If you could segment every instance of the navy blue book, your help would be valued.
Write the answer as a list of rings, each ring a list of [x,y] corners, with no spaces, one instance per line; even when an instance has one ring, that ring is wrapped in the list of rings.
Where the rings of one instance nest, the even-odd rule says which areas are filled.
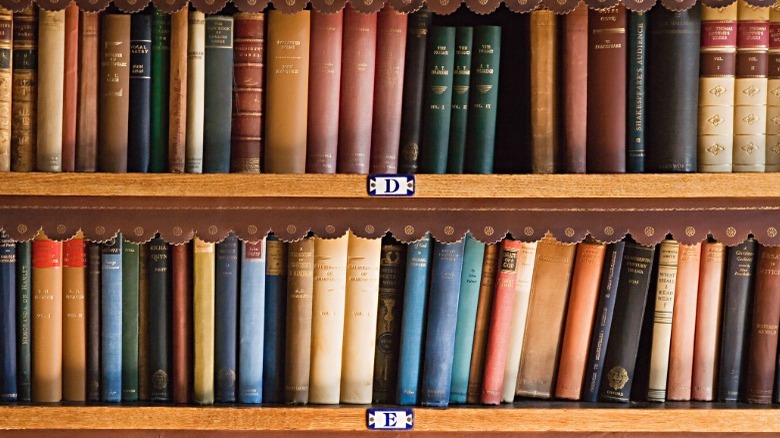
[[[87,347],[87,361],[86,365],[87,375],[87,401],[101,401],[101,372],[100,368],[101,338],[100,322],[101,314],[101,244],[89,242],[87,246],[88,269],[87,274],[87,333],[86,337]]]
[[[169,360],[169,341],[171,333],[171,323],[170,319],[171,305],[170,247],[161,237],[155,237],[149,244],[148,279],[149,283],[148,348],[148,365],[151,378],[150,386],[150,397],[152,401],[169,401],[171,397],[171,372]]]
[[[18,396],[17,385],[16,334],[16,244],[3,232],[0,236],[0,371],[0,401],[16,401]]]
[[[17,401],[31,401],[31,279],[32,243],[28,241],[16,243],[16,288],[17,318],[16,322],[17,340],[16,356],[17,360]]]
[[[287,279],[287,245],[272,234],[266,238],[266,265],[265,288],[265,321],[263,348],[263,391],[262,398],[265,403],[284,403],[284,370],[286,323]]]
[[[206,16],[205,31],[205,61],[203,151],[203,173],[230,173],[231,122],[232,116],[233,39],[233,17],[221,15]]]
[[[224,241],[216,245],[215,298],[215,402],[234,402],[236,398],[237,359],[238,283],[238,240],[235,234],[230,233]]]
[[[423,337],[425,330],[425,322],[432,250],[432,241],[430,235],[426,234],[420,241],[409,244],[408,248],[404,292],[404,303],[401,330],[401,337],[399,353],[397,402],[401,405],[417,405],[418,397],[423,356],[422,357]]]
[[[103,402],[121,402],[122,390],[122,249],[122,234],[102,245],[101,252],[101,354],[102,398]]]
[[[628,60],[627,85],[627,124],[626,128],[627,138],[627,155],[626,170],[630,173],[644,173],[645,153],[645,100],[646,56],[647,14],[628,11],[628,49],[627,56]]]
[[[128,137],[128,151],[127,168],[128,172],[149,172],[151,133],[150,127],[151,119],[151,67],[152,39],[151,16],[144,14],[133,14],[131,18],[130,55]]]
[[[239,383],[238,394],[239,402],[257,404],[262,403],[263,387],[263,372],[265,296],[266,257],[265,239],[255,243],[243,242],[242,249],[240,286],[239,345]]]
[[[421,400],[423,405],[441,407],[448,405],[450,392],[456,328],[459,296],[465,244],[465,239],[451,244],[436,243],[433,250],[428,320],[425,348],[425,361],[422,381]]]

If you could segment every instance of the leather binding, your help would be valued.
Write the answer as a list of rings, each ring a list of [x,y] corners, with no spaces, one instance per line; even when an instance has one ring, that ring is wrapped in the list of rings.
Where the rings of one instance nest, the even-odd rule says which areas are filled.
[[[586,241],[577,245],[571,284],[571,289],[561,350],[555,389],[555,397],[564,399],[579,400],[581,395],[583,381],[587,364],[589,343],[593,325],[606,252],[606,244]]]
[[[478,241],[469,233],[466,234],[464,248],[464,258],[460,284],[459,299],[455,337],[455,345],[453,357],[453,367],[450,392],[450,403],[457,404],[463,404],[467,402],[468,381],[475,327],[481,276],[485,250],[485,244]]]
[[[733,165],[733,172],[764,172],[766,160],[766,142],[767,98],[768,49],[770,40],[769,23],[769,8],[754,8],[743,0],[738,1],[737,48],[735,90]]]
[[[380,261],[379,284],[379,303],[377,315],[375,353],[373,372],[373,388],[372,403],[394,404],[397,385],[401,324],[403,304],[403,288],[405,279],[406,257],[407,246],[397,241],[390,236],[385,236],[382,241]]]
[[[647,401],[662,402],[666,400],[669,358],[675,295],[679,262],[680,247],[679,242],[668,239],[662,242],[659,247],[659,256],[657,264],[657,275],[655,291],[655,300],[649,375],[648,382]]]
[[[609,338],[603,365],[603,372],[599,389],[599,397],[600,401],[619,402],[628,402],[634,377],[634,372],[653,263],[655,248],[642,246],[629,241],[625,246]]]
[[[233,78],[233,69],[234,55],[233,45],[234,23],[233,17],[221,15],[206,16],[205,49],[204,114],[203,131],[203,173],[229,173],[231,152],[230,148],[231,140],[232,96],[233,82],[224,78]]]
[[[489,327],[485,357],[481,395],[480,400],[482,404],[497,405],[501,402],[505,366],[511,327],[514,315],[514,305],[516,298],[516,284],[520,262],[520,255],[522,247],[522,242],[509,239],[504,239],[500,247],[498,270],[496,276],[494,298]]]
[[[65,49],[65,64],[63,94],[63,130],[62,172],[71,172],[75,171],[75,164],[77,133],[77,103],[79,70],[78,56],[79,42],[79,8],[73,1],[65,8],[65,40],[64,45]],[[0,156],[0,170],[4,169],[5,164],[1,153]]]
[[[306,168],[307,115],[309,71],[310,11],[302,11],[293,15],[287,15],[277,11],[269,11],[268,15],[267,62],[268,66],[266,74],[266,101],[264,170],[269,173],[303,173]],[[282,44],[289,41],[293,44]]]
[[[780,321],[780,305],[778,301],[780,290],[780,270],[779,266],[780,254],[780,248],[776,247],[761,246],[758,253],[755,283],[753,315],[750,330],[750,345],[747,374],[746,393],[745,399],[748,403],[765,404],[771,403],[776,370],[778,334],[778,321]]]
[[[724,275],[726,248],[723,243],[715,242],[707,242],[702,245],[702,253],[698,292],[692,378],[691,395],[692,400],[713,401],[716,383],[717,356],[720,334],[721,299],[724,283]]]
[[[467,404],[478,404],[481,396],[484,366],[485,350],[486,349],[490,315],[492,311],[493,296],[499,248],[498,244],[490,244],[485,247],[479,293],[471,358],[467,396]]]
[[[192,401],[197,404],[204,405],[213,404],[215,397],[214,391],[215,369],[214,363],[215,349],[215,244],[206,242],[195,236],[193,240],[193,336],[193,370]]]
[[[0,349],[3,353],[0,363],[0,401],[7,402],[16,401],[18,396],[16,348],[17,337],[16,312],[17,308],[16,299],[16,244],[4,232],[0,237],[0,326],[3,330],[0,334]],[[11,33],[10,22],[8,28],[1,31]]]
[[[768,58],[769,70],[768,68],[767,99],[766,140],[767,149],[766,152],[766,166],[765,170],[768,172],[775,172],[780,171],[780,7],[775,6],[770,8],[770,36]]]
[[[312,301],[314,274],[314,241],[310,238],[306,238],[300,241],[290,243],[288,247],[288,265],[286,333],[284,393],[284,402],[290,404],[306,404],[309,399],[309,381],[311,357],[312,322]]]
[[[46,62],[38,62],[38,78],[36,138],[37,142],[35,171],[60,172],[62,168],[63,98],[64,81],[65,35],[65,10],[51,12],[40,9],[39,14],[38,42],[39,50],[39,59]],[[101,111],[102,115],[109,111]]]
[[[423,354],[423,340],[426,327],[426,321],[432,250],[433,243],[428,232],[420,240],[409,244],[406,263],[404,290],[404,302],[401,329],[398,370],[397,404],[402,405],[415,405],[419,402],[420,379],[422,374]]]
[[[260,13],[242,13],[234,15],[234,37],[233,98],[231,136],[231,171],[241,173],[259,173],[262,144],[262,127],[264,63],[265,14]]]
[[[389,7],[385,6],[377,15],[376,67],[373,98],[375,103],[372,118],[370,173],[397,173],[401,126],[403,86],[408,16]]]
[[[32,301],[31,305],[32,325],[32,357],[31,402],[59,402],[62,398],[62,300],[62,244],[48,239],[40,233],[32,243]],[[46,336],[34,336],[35,333],[46,333]]]
[[[127,172],[128,143],[129,84],[130,64],[130,35],[131,19],[130,15],[116,14],[107,14],[102,16],[102,46],[100,70],[100,96],[98,116],[99,132],[98,169],[103,172]],[[39,135],[39,145],[42,140]]]
[[[87,320],[86,297],[86,255],[83,234],[79,233],[73,238],[63,243],[63,268],[62,272],[63,294],[63,323],[62,327],[63,337],[63,400],[74,401],[86,401],[87,376],[86,371],[86,324]],[[0,257],[0,263],[4,258]]]
[[[558,61],[557,57],[558,47],[558,38],[557,14],[549,10],[538,10],[530,13],[531,88],[531,129],[532,173],[555,173],[560,171],[561,166],[560,161],[558,123]]]
[[[151,141],[150,125],[151,119],[152,29],[151,16],[143,14],[132,14],[131,19],[130,46],[129,110],[128,117],[128,147],[127,168],[128,172],[148,172],[149,168]]]
[[[679,400],[686,401],[690,400],[693,364],[695,327],[701,257],[701,242],[694,245],[680,245],[676,287],[674,299],[674,313],[672,317],[672,328],[669,361],[669,369],[667,387],[667,400]]]
[[[565,323],[566,307],[570,289],[570,283],[576,247],[558,242],[548,235],[538,242],[531,286],[523,344],[516,386],[516,395],[537,398],[551,398],[554,394],[554,382],[559,361],[561,340]]]
[[[149,346],[150,342],[149,321],[149,314],[150,310],[149,301],[149,247],[148,243],[139,244],[139,276],[138,299],[138,384],[137,388],[139,401],[150,401],[150,387],[151,379],[149,369]]]
[[[376,341],[377,313],[379,301],[381,238],[366,239],[355,236],[352,232],[348,232],[346,299],[344,312],[343,359],[341,378],[340,403],[369,404],[372,398]]]
[[[265,307],[266,241],[263,239],[255,243],[241,242],[240,291],[239,323],[238,332],[239,339],[238,352],[238,401],[242,403],[249,403],[258,404],[262,402],[263,388],[263,351],[265,319]]]
[[[472,58],[472,64],[479,67],[472,69],[470,89],[465,167],[465,172],[483,174],[492,173],[496,133],[496,123],[499,87],[499,65],[501,49],[501,26],[475,26],[473,46],[477,48],[474,52]]]
[[[338,404],[340,399],[340,387],[342,370],[343,336],[344,331],[348,249],[348,235],[335,239],[314,238],[314,277],[312,298],[311,339],[311,366],[309,378],[309,402],[319,404]]]
[[[307,126],[306,171],[310,173],[336,173],[339,132],[339,105],[342,68],[342,51],[344,11],[339,11],[333,14],[312,13],[311,20],[310,76],[308,82],[309,94]]]
[[[628,74],[627,95],[628,93],[626,129],[627,158],[626,167],[628,173],[640,173],[645,171],[645,106],[647,82],[647,46],[648,16],[644,12],[627,12],[628,26]]]
[[[139,330],[139,279],[140,271],[139,262],[140,252],[139,245],[126,240],[122,244],[122,326],[121,331],[122,335],[121,354],[122,371],[121,376],[122,401],[138,401],[138,386]]]
[[[265,317],[263,359],[263,374],[262,378],[263,386],[262,401],[268,403],[275,403],[279,404],[284,402],[285,347],[287,326],[286,322],[287,312],[287,263],[288,257],[286,244],[278,239],[275,235],[271,234],[266,239],[265,306]]]
[[[737,33],[737,1],[721,9],[702,5],[702,10],[699,90],[698,147],[698,172],[731,172],[733,158],[735,85]]]
[[[204,141],[203,126],[204,121],[205,63],[205,29],[206,23],[204,13],[190,10],[188,22],[187,65],[186,142],[185,172],[190,173],[203,173],[203,145]]]
[[[101,376],[100,361],[101,330],[100,332],[101,306],[101,244],[86,241],[87,271],[86,296],[87,303],[86,362],[86,399],[91,402],[100,401],[101,397],[101,391],[100,380]]]
[[[237,358],[238,347],[237,324],[239,320],[238,310],[239,258],[238,238],[231,232],[224,241],[216,244],[215,293],[214,361],[215,371],[214,377],[215,383],[215,402],[234,402],[236,397]]]
[[[461,274],[465,242],[461,240],[450,244],[438,242],[434,244],[431,266],[431,276],[423,371],[421,387],[421,405],[426,406],[447,406],[449,401],[453,354],[454,350],[456,322],[452,316],[457,314]]]
[[[36,136],[37,114],[37,96],[38,26],[38,19],[35,6],[31,6],[19,13],[15,13],[13,19],[12,85],[11,132],[11,171],[33,171],[35,167],[36,148],[37,144]]]
[[[171,385],[173,401],[178,404],[189,403],[191,398],[191,392],[193,377],[192,362],[193,364],[193,339],[192,335],[193,315],[193,295],[190,291],[193,285],[193,275],[192,248],[190,244],[172,246],[171,251],[172,260],[171,264],[172,272],[171,284],[172,292],[172,322],[171,326],[172,338],[172,381]]]
[[[588,173],[622,173],[626,171],[626,129],[625,122],[627,93],[626,86],[627,45],[626,33],[627,15],[624,5],[617,5],[611,8],[600,10],[590,10],[588,20],[588,68],[586,138],[587,146],[586,157]]]
[[[400,145],[398,169],[399,173],[417,173],[421,138],[421,127],[423,103],[423,93],[425,77],[426,53],[427,42],[432,19],[432,12],[424,5],[420,10],[409,15],[406,39],[406,51],[404,64],[403,95],[402,101]]]
[[[588,42],[588,6],[582,2],[577,8],[563,17],[562,32],[562,70],[561,74],[562,98],[562,111],[561,115],[562,125],[562,169],[567,173],[586,173],[586,146],[587,82],[588,72],[587,68]]]
[[[99,72],[99,44],[100,40],[99,31],[100,15],[81,12],[79,26],[78,69],[79,73],[78,82],[76,144],[75,170],[79,172],[95,172],[97,167],[98,126],[95,122],[98,110]]]
[[[451,125],[449,135],[447,173],[453,173],[458,174],[463,173],[464,167],[468,115],[468,102],[469,92],[473,35],[473,27],[467,26],[458,26],[456,30],[455,53],[455,60],[453,72],[453,91],[451,107]]]
[[[122,317],[123,311],[122,288],[122,237],[119,233],[118,236],[101,245],[101,325],[100,329],[101,337],[101,358],[100,362],[101,376],[101,402],[121,402],[122,390]]]
[[[686,11],[675,12],[662,8],[654,8],[649,12],[648,49],[648,77],[653,78],[648,83],[646,129],[646,170],[653,172],[696,172],[697,166],[698,77],[699,67],[701,9],[698,5]]]
[[[16,243],[16,302],[17,306],[16,317],[16,346],[17,400],[23,402],[31,402],[31,281],[31,241]]]
[[[13,27],[13,15],[10,11],[0,8],[0,79],[4,85],[0,89],[0,131],[0,171],[11,171],[11,157],[12,87],[12,49]]]
[[[165,172],[167,168],[169,129],[169,83],[171,79],[170,70],[171,42],[171,17],[154,6],[152,10],[151,83],[150,145],[149,168],[150,172],[158,173]]]
[[[188,23],[189,17],[187,7],[171,15],[170,56],[169,104],[168,147],[168,171],[174,173],[185,173],[186,149],[186,116],[188,112],[187,102],[188,74]]]
[[[426,58],[425,85],[423,94],[422,129],[420,152],[420,172],[442,174],[446,172],[451,114],[451,108],[455,47],[455,28],[448,26],[431,26]]]
[[[171,332],[171,321],[170,316],[172,283],[171,278],[171,252],[170,247],[161,237],[157,236],[148,245],[148,347],[148,356],[149,398],[153,401],[169,401],[171,397],[171,369],[169,360],[172,343],[169,341]]]

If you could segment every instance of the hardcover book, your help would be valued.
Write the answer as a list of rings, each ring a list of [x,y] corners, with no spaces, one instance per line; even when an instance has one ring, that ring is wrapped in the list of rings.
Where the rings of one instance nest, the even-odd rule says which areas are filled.
[[[258,404],[263,401],[263,372],[265,328],[266,259],[267,261],[266,239],[254,243],[248,242],[241,242],[240,293],[238,363],[238,401],[242,403],[251,403]]]
[[[262,113],[263,109],[264,59],[265,14],[260,13],[249,13],[241,12],[234,15],[234,34],[233,97],[231,136],[231,160],[230,167],[232,172],[247,173],[259,173],[262,147]]]
[[[453,74],[453,92],[451,106],[451,126],[449,134],[447,173],[463,174],[464,168],[468,116],[468,104],[472,53],[473,47],[473,27],[467,26],[458,26],[456,30],[455,51],[455,60]]]
[[[130,51],[131,16],[123,14],[104,14],[102,18],[102,50],[100,54],[100,77],[98,123],[99,127],[98,170],[105,172],[127,172],[129,120],[129,99]],[[39,93],[39,108],[46,107],[40,101]],[[39,136],[39,146],[44,139]],[[46,124],[39,120],[39,126]],[[39,147],[39,157],[41,152]]]
[[[205,15],[198,11],[189,11],[188,25],[186,93],[186,152],[185,169],[187,173],[203,173],[203,168],[204,121],[205,113],[204,101],[205,83],[205,64],[206,26]]]
[[[43,234],[39,234],[32,243],[31,304],[32,323],[31,328],[32,340],[31,347],[32,365],[31,388],[31,402],[61,402],[63,377],[62,372],[62,311],[63,307],[62,270],[62,243],[47,239]],[[118,365],[115,369],[119,371],[119,364],[106,360],[104,366]],[[104,379],[106,386],[111,386],[111,379]],[[104,336],[110,333],[110,327],[105,327]],[[35,336],[35,333],[47,333],[47,336]],[[117,391],[115,395],[119,396],[119,388],[114,387]],[[111,300],[107,296],[106,303]],[[121,343],[117,342],[117,350]]]
[[[101,329],[101,359],[100,363],[101,375],[101,402],[120,402],[122,397],[122,336],[123,304],[122,248],[123,240],[120,233],[118,236],[101,245]]]
[[[233,17],[222,15],[209,15],[205,20],[204,110],[203,131],[203,165],[202,169],[204,173],[230,173],[231,149],[231,127],[233,82],[224,78],[232,78],[234,57],[233,42],[234,24]]]
[[[188,38],[188,23],[189,19],[188,8],[183,9],[171,15],[170,62],[169,98],[168,151],[168,171],[174,173],[185,173],[186,162],[186,130],[187,124],[186,120],[188,112],[187,102],[188,98]]]
[[[128,172],[149,172],[151,142],[151,112],[152,42],[152,16],[143,14],[135,14],[131,16],[130,47],[128,133],[127,168]]]
[[[98,133],[98,125],[95,121],[98,107],[99,85],[100,41],[99,29],[100,15],[82,11],[80,16],[79,29],[78,91],[75,170],[81,172],[94,172],[97,168]]]
[[[567,173],[586,173],[586,133],[588,58],[588,4],[581,3],[576,9],[563,17],[561,45],[563,54],[561,61],[562,108],[560,117],[562,121],[562,169]]]
[[[469,376],[467,396],[467,403],[474,404],[479,403],[481,395],[485,353],[487,341],[489,320],[492,310],[493,296],[499,248],[498,244],[492,244],[485,247],[480,285],[474,334],[469,372]]]
[[[287,296],[288,262],[287,245],[271,233],[266,239],[265,302],[263,356],[263,371],[262,380],[263,384],[262,401],[269,403],[284,403],[285,350],[287,326],[286,322],[287,314]]]
[[[35,6],[31,6],[21,12],[14,14],[13,25],[12,77],[11,136],[11,171],[31,171],[35,169],[37,141],[37,115],[38,41],[38,19]]]
[[[31,401],[31,325],[32,311],[31,304],[32,298],[31,289],[32,243],[28,242],[17,242],[16,247],[16,301],[17,305],[16,316],[16,347],[17,401]]]
[[[77,104],[79,69],[79,8],[73,1],[65,9],[64,74],[63,95],[62,172],[71,172],[75,171],[77,119]],[[10,159],[7,167],[5,163],[6,155],[0,154],[0,170],[10,170]]]
[[[715,242],[706,242],[702,246],[696,317],[691,394],[692,400],[713,401],[716,385],[718,350],[720,337],[721,301],[724,283],[724,275],[726,248],[723,243]]]
[[[645,171],[645,137],[646,113],[645,108],[647,84],[647,50],[648,16],[646,12],[628,12],[628,51],[627,55],[629,62],[627,74],[628,78],[627,91],[628,96],[626,128],[627,134],[626,142],[627,146],[626,169],[628,173],[640,173]]]
[[[750,329],[750,350],[748,364],[745,400],[749,403],[766,404],[771,403],[773,391],[777,361],[778,323],[780,319],[780,306],[777,301],[780,296],[780,269],[778,269],[780,257],[780,248],[776,247],[761,246],[758,252],[756,272],[753,313]]]
[[[680,247],[679,242],[666,238],[659,246],[659,258],[657,264],[657,280],[655,290],[654,322],[653,326],[647,399],[651,401],[662,402],[666,400],[668,370],[673,317],[674,311],[676,285],[678,271]]]
[[[0,363],[0,401],[16,401],[18,396],[17,363],[17,317],[16,313],[17,309],[16,264],[16,245],[4,232],[0,237],[0,349],[3,353]]]
[[[149,396],[152,401],[169,401],[171,397],[171,370],[169,358],[172,350],[170,341],[171,329],[171,291],[172,287],[171,274],[171,249],[164,239],[158,236],[151,240],[148,245],[148,326],[147,330],[148,338],[148,376]],[[186,265],[179,268],[186,269]]]
[[[306,404],[309,400],[309,382],[311,358],[312,324],[312,297],[314,281],[314,241],[310,238],[306,238],[300,241],[290,243],[288,249],[288,274],[286,301],[286,340],[285,355],[284,402],[291,404]]]
[[[138,244],[124,240],[122,244],[121,265],[122,263],[121,274],[122,297],[121,356],[122,370],[121,377],[122,401],[138,401],[138,393],[139,371],[138,367],[139,359],[139,302],[140,248]]]
[[[192,324],[193,330],[193,371],[192,402],[203,405],[213,404],[215,397],[214,385],[215,375],[215,244],[204,241],[196,235],[193,239],[193,320]]]
[[[425,86],[423,94],[424,100],[422,115],[422,133],[420,151],[420,171],[424,173],[431,173],[444,174],[447,169],[447,162],[450,122],[454,63],[455,53],[455,28],[447,26],[432,26],[429,37],[426,57]]]
[[[151,103],[150,126],[150,148],[149,171],[157,173],[165,172],[168,168],[169,115],[169,106],[170,98],[169,89],[171,78],[170,70],[171,44],[171,17],[167,14],[154,6],[152,14],[151,69]]]
[[[65,58],[65,10],[51,12],[41,9],[39,13],[38,41],[39,53],[39,59],[47,61],[38,63],[38,78],[36,139],[37,141],[35,170],[39,171],[54,172],[62,172],[63,105]],[[122,32],[121,24],[117,23],[115,32]],[[127,17],[127,36],[129,40],[129,17]],[[108,31],[105,36],[108,41],[115,41],[109,37]],[[111,20],[110,15],[106,15],[103,20]],[[110,111],[100,111],[101,116]],[[102,90],[101,95],[106,93]]]
[[[86,249],[83,234],[79,232],[71,239],[63,243],[62,253],[63,265],[62,275],[63,291],[63,323],[62,327],[63,337],[63,400],[74,401],[86,401],[87,378],[86,367],[87,354],[86,331],[87,316],[86,299]],[[0,256],[0,264],[4,260]]]
[[[531,64],[531,129],[532,173],[556,173],[561,169],[560,161],[558,123],[558,60],[556,54],[558,50],[558,17],[555,12],[548,10],[537,10],[531,12],[530,22]]]
[[[232,232],[221,242],[216,244],[214,292],[214,366],[215,402],[234,402],[236,398],[238,347],[238,335],[239,313],[238,309],[239,291],[239,240]]]

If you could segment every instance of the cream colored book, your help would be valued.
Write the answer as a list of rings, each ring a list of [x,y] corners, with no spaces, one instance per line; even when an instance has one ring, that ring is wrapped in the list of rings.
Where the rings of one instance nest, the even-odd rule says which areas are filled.
[[[661,243],[658,267],[658,276],[656,286],[655,310],[654,315],[648,391],[647,397],[648,401],[664,401],[666,397],[668,367],[674,306],[674,301],[678,263],[679,243],[673,240],[665,240]]]
[[[193,402],[200,404],[214,404],[214,358],[215,300],[215,244],[206,242],[195,236],[193,240],[194,251],[193,264],[193,337],[194,365]]]
[[[62,171],[63,105],[64,88],[65,28],[65,10],[51,12],[41,9],[39,13],[38,54],[38,81],[37,148],[36,171],[58,172]]]
[[[203,164],[204,124],[205,66],[205,14],[197,11],[190,11],[189,16],[187,74],[187,108],[186,131],[186,149],[185,172],[190,173],[202,173]]]

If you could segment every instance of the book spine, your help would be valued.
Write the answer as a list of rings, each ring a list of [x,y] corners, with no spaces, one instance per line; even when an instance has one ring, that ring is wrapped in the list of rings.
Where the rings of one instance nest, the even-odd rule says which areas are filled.
[[[374,106],[372,121],[370,167],[370,173],[397,173],[398,166],[402,112],[403,82],[403,75],[405,64],[406,39],[408,24],[408,15],[397,11],[386,5],[378,14],[376,50],[376,75],[374,81],[373,101],[382,103]]]
[[[0,349],[3,353],[0,363],[0,401],[16,401],[18,397],[17,354],[16,348],[17,338],[17,318],[16,313],[17,309],[16,296],[16,244],[4,232],[0,237],[0,326],[3,330],[0,334]],[[0,32],[11,32],[10,23],[7,30],[0,30]],[[0,22],[0,28],[4,27]]]
[[[86,369],[87,350],[86,335],[87,310],[85,297],[86,287],[86,260],[85,243],[82,234],[75,237],[63,243],[63,269],[62,273],[63,293],[63,400],[74,401],[86,401],[87,378]],[[0,256],[0,262],[4,261]]]
[[[698,292],[695,333],[691,395],[692,400],[712,401],[716,384],[717,352],[719,341],[720,318],[721,312],[721,299],[724,283],[724,275],[726,248],[724,244],[716,242],[707,242],[702,245],[702,252]]]
[[[101,376],[101,402],[120,402],[122,395],[122,335],[123,306],[122,239],[119,235],[101,246],[101,325],[100,329],[101,337],[101,358],[100,362]]]
[[[169,401],[171,397],[171,371],[169,359],[171,348],[170,336],[171,332],[171,253],[170,246],[160,237],[156,237],[148,244],[148,287],[149,291],[148,308],[148,334],[149,338],[148,349],[148,366],[150,382],[149,396],[152,401]]]
[[[343,10],[333,14],[323,14],[313,10],[311,17],[310,77],[308,83],[308,93],[309,97],[307,127],[306,171],[310,173],[336,173],[339,132],[339,104],[342,69],[342,50],[344,15]]]
[[[63,97],[62,167],[63,172],[75,172],[75,166],[77,127],[77,106],[79,67],[78,61],[79,57],[78,51],[79,47],[79,7],[73,2],[66,7],[65,11],[64,72]],[[10,170],[4,167],[3,155],[0,154],[0,170]]]
[[[98,169],[104,172],[127,172],[129,119],[129,93],[125,92],[129,87],[130,63],[130,38],[131,19],[130,15],[118,14],[107,14],[102,16],[102,48],[100,69],[99,134]]]
[[[458,174],[463,173],[464,169],[468,114],[468,107],[473,37],[473,27],[465,26],[456,27],[455,56],[453,75],[453,90],[451,106],[449,141],[447,160],[447,173],[453,173]]]
[[[373,375],[376,344],[377,312],[379,305],[380,260],[382,239],[366,239],[355,236],[350,230],[348,237],[346,297],[344,314],[343,359],[341,378],[340,403],[371,404],[373,388]]]
[[[267,58],[268,65],[266,81],[267,85],[265,129],[266,136],[264,166],[265,171],[271,173],[303,173],[306,168],[307,116],[309,72],[310,11],[302,11],[293,15],[287,15],[277,11],[269,11]]]
[[[463,266],[461,276],[455,336],[455,347],[453,357],[453,366],[450,393],[450,403],[457,404],[464,404],[467,400],[469,370],[474,336],[483,262],[484,262],[485,244],[478,241],[469,233],[467,233],[464,248]]]
[[[425,332],[432,249],[431,235],[427,234],[421,240],[409,244],[407,255],[404,287],[403,310],[401,329],[398,370],[397,404],[402,405],[417,405],[419,398],[420,379],[423,360],[422,351]]]
[[[239,320],[238,305],[239,265],[239,246],[237,237],[232,233],[221,243],[216,244],[215,291],[214,363],[215,397],[215,402],[234,402],[236,397],[237,359],[237,327]]]
[[[558,43],[557,14],[549,10],[537,10],[530,13],[531,91],[531,161],[533,173],[557,173],[560,169],[560,161],[558,139],[558,100],[557,59]]]
[[[472,69],[470,90],[465,167],[465,172],[483,174],[492,173],[496,133],[496,126],[499,86],[499,67],[501,47],[501,26],[476,26],[474,30],[474,42],[473,46],[477,48],[472,57]]]
[[[17,392],[17,400],[23,402],[31,402],[31,318],[32,314],[31,303],[31,264],[32,250],[31,242],[18,242],[16,249],[16,301],[17,305],[16,318],[16,324]]]
[[[422,130],[420,152],[420,171],[424,173],[431,173],[442,174],[446,172],[451,114],[451,109],[456,32],[454,27],[440,26],[432,26],[428,40],[426,59],[425,84],[423,95],[424,101],[422,115]]]
[[[241,173],[259,173],[262,147],[262,129],[264,58],[265,15],[261,13],[242,13],[234,15],[234,33],[233,98],[231,129],[231,171]]]
[[[763,246],[758,251],[755,285],[753,315],[751,326],[749,355],[747,375],[746,394],[747,403],[770,404],[772,397],[777,359],[778,325],[780,318],[780,269],[778,269],[778,260],[780,260],[780,248]]]
[[[251,403],[258,404],[263,401],[263,349],[265,320],[266,252],[266,241],[263,239],[255,243],[242,242],[240,286],[239,338],[238,401],[242,403]]]
[[[193,373],[192,367],[193,359],[193,288],[193,278],[191,245],[186,244],[171,247],[172,261],[171,265],[172,271],[171,285],[172,289],[172,359],[172,396],[175,403],[181,404],[190,402]]]
[[[678,242],[666,239],[662,242],[659,248],[659,256],[657,268],[657,281],[655,291],[654,324],[653,325],[650,368],[649,374],[647,400],[662,402],[666,400],[668,370],[676,285],[679,260],[680,246]]]
[[[38,39],[38,20],[35,7],[31,6],[19,13],[15,13],[13,19],[12,85],[11,128],[11,170],[16,171],[33,171],[35,167],[37,123],[37,87]]]
[[[206,242],[195,236],[193,243],[193,340],[193,378],[192,401],[197,404],[213,404],[215,397],[214,391],[215,367],[215,244]]]
[[[185,171],[189,173],[203,173],[203,167],[204,128],[205,70],[206,21],[204,13],[197,11],[190,11],[188,21],[187,66],[187,75],[186,82],[187,86],[186,121],[186,148]]]
[[[575,10],[564,16],[562,25],[563,33],[561,44],[563,53],[562,58],[562,112],[560,117],[563,121],[562,169],[568,173],[586,173],[586,128],[587,100],[588,8],[586,4],[580,4]]]
[[[265,278],[265,315],[263,365],[263,387],[262,400],[267,403],[284,403],[285,356],[287,303],[287,279],[288,275],[287,264],[287,245],[272,234],[266,238],[267,260]]]
[[[780,171],[780,8],[771,6],[769,18],[770,22],[769,40],[768,63],[767,102],[766,135],[766,166],[765,170],[768,172],[775,172]]]
[[[75,169],[79,172],[95,172],[97,167],[98,125],[95,121],[98,108],[99,82],[99,47],[100,39],[99,32],[100,16],[82,11],[80,15],[79,28],[78,69],[78,95],[77,99]]]
[[[154,7],[152,12],[151,79],[151,86],[150,141],[149,171],[156,173],[166,172],[167,168],[169,131],[169,92],[170,72],[171,40],[171,20],[169,15]]]
[[[149,370],[149,349],[150,345],[149,320],[150,305],[149,307],[149,246],[147,243],[139,244],[139,266],[138,311],[138,401],[150,401],[151,396],[150,392],[151,376]]]
[[[627,106],[626,140],[627,150],[626,170],[630,173],[644,173],[645,165],[645,96],[647,69],[647,44],[648,18],[647,13],[637,12],[630,12],[627,17],[628,23],[628,51],[627,56],[629,61],[627,75],[628,79],[627,90],[628,97]]]
[[[390,236],[385,236],[382,243],[380,260],[379,299],[377,318],[372,403],[394,404],[397,386],[398,366],[402,312],[403,306],[403,290],[405,279],[406,257],[407,246],[397,242]]]
[[[286,302],[286,342],[284,367],[284,402],[290,404],[306,404],[309,400],[309,381],[311,362],[312,321],[312,298],[314,283],[314,243],[312,239],[306,238],[301,241],[290,243],[288,249],[288,276]]]
[[[496,244],[486,245],[485,250],[480,286],[471,356],[467,395],[467,403],[472,404],[478,403],[481,395],[482,382],[484,366],[485,351],[487,340],[489,320],[492,309],[493,296],[499,246]]]
[[[87,349],[86,366],[86,395],[87,401],[101,401],[101,388],[100,381],[101,377],[100,360],[101,333],[100,329],[101,309],[101,244],[88,242],[86,247],[87,265],[86,300],[87,312],[86,345]]]
[[[722,8],[713,8],[702,4],[702,9],[699,89],[698,146],[698,172],[731,172],[733,159],[735,86],[737,35],[737,2]]]
[[[11,171],[11,148],[12,108],[12,54],[14,26],[13,25],[13,13],[4,9],[0,13],[0,78],[5,86],[0,87],[0,112],[3,116],[0,120],[0,171]]]
[[[138,397],[139,321],[139,281],[140,271],[139,266],[140,249],[138,244],[124,240],[122,244],[122,330],[121,356],[122,362],[121,369],[122,401],[137,401]]]
[[[59,402],[62,398],[62,252],[62,244],[40,236],[32,243],[32,325],[31,329],[32,339],[32,359],[31,402]],[[46,333],[48,336],[35,336],[34,333]]]
[[[169,94],[168,109],[168,155],[167,159],[168,171],[172,173],[183,173],[186,169],[186,140],[188,108],[187,104],[188,96],[188,51],[189,35],[188,24],[189,18],[188,7],[181,10],[171,15],[170,28],[170,77],[168,90]]]
[[[233,17],[222,15],[206,16],[205,37],[204,120],[203,125],[203,173],[230,173],[230,158],[232,102],[232,82],[224,79],[233,77],[233,44],[234,22]]]
[[[151,117],[151,94],[152,30],[151,15],[135,14],[131,16],[130,47],[128,134],[128,147],[127,168],[128,172],[148,172],[149,168],[151,133],[150,129]]]
[[[626,77],[627,54],[626,43],[626,34],[627,12],[622,4],[611,8],[599,10],[590,10],[588,20],[588,63],[586,141],[587,145],[586,160],[588,173],[622,173],[626,171],[626,126],[625,122],[627,86]]]
[[[65,10],[51,12],[41,9],[39,13],[38,58],[38,79],[36,141],[37,139],[35,171],[60,172],[62,168],[62,142],[65,45]]]

